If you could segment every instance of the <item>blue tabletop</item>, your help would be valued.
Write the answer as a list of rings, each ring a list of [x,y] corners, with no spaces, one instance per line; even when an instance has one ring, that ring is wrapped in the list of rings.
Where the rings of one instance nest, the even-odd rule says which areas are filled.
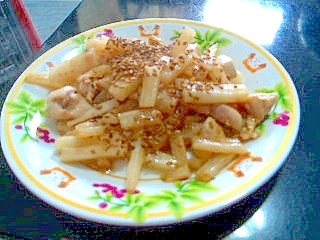
[[[24,3],[38,32],[40,38],[42,42],[46,42],[59,28],[63,23],[75,10],[81,2],[80,0],[58,1],[54,0],[49,1],[33,0],[25,0]]]
[[[129,228],[103,225],[76,218],[51,207],[28,191],[15,177],[9,168],[1,151],[0,196],[0,237],[11,236],[21,239],[59,239],[66,236],[72,239],[147,239],[154,237],[161,239],[182,239],[192,234],[200,234],[212,239],[320,239],[320,183],[319,179],[320,165],[320,131],[317,125],[320,113],[320,1],[276,0],[164,0],[157,1],[129,0],[94,1],[84,0],[72,17],[77,23],[64,23],[58,27],[66,33],[50,37],[42,52],[51,47],[68,36],[106,23],[129,19],[151,17],[167,17],[191,19],[227,29],[243,36],[261,45],[275,56],[283,65],[290,75],[296,87],[301,103],[301,121],[299,133],[292,150],[283,166],[270,180],[251,195],[234,205],[215,214],[191,221],[168,226],[143,228]],[[13,81],[9,81],[1,85],[1,107],[8,91]],[[31,61],[40,53],[35,53]],[[38,1],[42,4],[47,1]]]

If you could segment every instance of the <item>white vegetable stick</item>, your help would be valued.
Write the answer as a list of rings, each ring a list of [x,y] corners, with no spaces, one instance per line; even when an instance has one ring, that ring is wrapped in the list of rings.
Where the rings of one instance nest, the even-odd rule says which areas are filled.
[[[100,64],[100,60],[98,55],[95,50],[95,49],[92,48],[82,54],[79,55],[71,59],[66,61],[59,65],[54,67],[50,72],[49,75],[49,81],[54,82],[58,85],[59,84],[61,84],[60,87],[68,85],[75,85],[77,77],[93,68],[94,67],[98,66]]]
[[[82,115],[79,117],[74,119],[67,122],[67,126],[70,127],[71,127],[79,123],[83,122],[87,120],[95,117],[100,116],[108,112],[115,107],[119,105],[117,100],[113,99],[106,101],[96,105],[96,106],[91,108]]]
[[[193,82],[195,83],[188,84],[186,88],[183,89],[183,101],[187,103],[202,104],[230,103],[245,102],[249,95],[249,91],[245,84],[224,84],[216,85],[209,82]]]
[[[192,148],[196,150],[208,151],[209,152],[222,153],[239,154],[243,154],[248,153],[248,151],[244,145],[239,141],[241,140],[228,138],[223,139],[215,138],[217,139],[211,138],[205,138],[197,136],[192,139]]]
[[[120,113],[118,114],[120,122],[121,128],[125,130],[130,130],[139,128],[144,127],[156,125],[162,123],[162,115],[160,111],[155,109],[135,109],[137,110],[132,110],[125,112]]]
[[[142,141],[140,137],[136,142],[133,150],[131,153],[128,165],[127,177],[126,188],[129,193],[134,193],[138,184],[139,179],[143,162],[144,162],[145,155],[145,151],[143,147],[142,146]]]
[[[139,107],[145,108],[150,107],[154,107],[156,103],[158,92],[160,80],[160,69],[156,66],[146,66],[145,68],[147,74],[142,81],[142,85],[141,92],[139,99]]]
[[[200,181],[207,182],[211,180],[234,159],[236,155],[230,154],[217,154],[217,155],[211,158],[207,161],[200,167],[196,173],[196,179]]]

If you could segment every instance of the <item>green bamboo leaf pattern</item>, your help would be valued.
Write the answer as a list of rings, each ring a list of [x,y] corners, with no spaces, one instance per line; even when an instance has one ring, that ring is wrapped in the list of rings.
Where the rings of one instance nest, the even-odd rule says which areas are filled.
[[[160,205],[161,203],[160,201],[151,197],[148,197],[148,200],[144,203],[145,207],[149,209]]]
[[[220,29],[216,30],[207,30],[207,31],[203,33],[199,30],[195,30],[196,34],[195,38],[194,43],[198,43],[201,48],[202,52],[204,52],[210,48],[212,46],[216,44],[217,46],[217,53],[219,54],[222,48],[226,47],[232,44],[231,40],[225,37],[223,37],[223,29]],[[180,31],[176,30],[173,31],[173,35],[170,40],[174,40],[180,37],[181,33]]]
[[[134,204],[134,200],[133,195],[129,194],[130,195],[127,195],[126,199],[126,203],[129,205]]]
[[[114,196],[110,193],[107,193],[103,199],[105,200],[103,201],[110,202],[111,202],[113,197]]]
[[[271,112],[268,116],[269,119],[274,120],[278,118],[279,118],[280,114],[276,112]]]
[[[202,202],[203,200],[202,198],[198,196],[193,193],[194,194],[190,193],[187,193],[185,192],[180,195],[181,199],[182,199],[186,201],[193,202]]]
[[[24,91],[17,97],[17,102],[9,102],[8,101],[7,106],[9,109],[11,114],[17,115],[21,114],[23,115],[26,113],[30,115],[31,116],[35,114],[36,112],[40,111],[43,115],[45,112],[46,104],[46,100],[44,99],[38,100],[34,100],[31,95],[31,94]]]
[[[197,181],[196,179],[192,179],[192,180],[188,182],[189,186],[189,190],[192,191],[218,191],[218,189],[212,185],[208,183]]]
[[[39,123],[39,116],[45,116],[46,110],[46,105],[47,103],[45,99],[34,99],[30,93],[26,91],[22,91],[17,97],[15,101],[6,103],[8,110],[9,114],[14,116],[12,123],[18,129],[24,130],[24,133],[20,140],[21,143],[25,143],[28,140],[33,140],[37,141],[35,134],[36,133],[29,133],[30,127],[29,125],[35,124],[34,120],[38,120],[35,122],[40,125],[35,127],[39,127],[41,126],[45,129],[45,123]],[[54,139],[50,139],[48,133],[45,141],[50,142],[50,141],[54,142]],[[39,137],[43,137],[40,134]]]
[[[135,195],[131,194],[128,196],[131,196],[132,201],[133,199],[132,203],[135,204],[140,204],[142,201],[145,205],[145,203],[147,199],[145,196],[145,194],[141,194]]]
[[[257,126],[257,130],[262,134],[264,134],[266,132],[267,128],[265,123],[264,122],[262,123]]]
[[[218,52],[220,52],[221,48],[229,46],[232,42],[231,40],[222,36],[223,32],[222,28],[217,30],[208,30],[204,33],[203,33],[198,30],[196,30],[196,33],[195,42],[199,44],[201,48],[202,52],[204,52],[210,48],[212,46],[216,44],[218,48]]]
[[[289,90],[287,86],[284,83],[280,82],[282,83],[278,83],[275,87],[271,89],[267,88],[264,88],[256,90],[257,93],[270,93],[277,92],[279,95],[279,99],[278,104],[282,107],[284,111],[292,111],[292,103],[290,102],[289,95]]]
[[[28,141],[29,139],[30,141],[30,136],[27,134],[25,134],[21,137],[20,142],[20,143],[24,143]]]
[[[19,117],[18,117],[12,121],[12,124],[15,125],[23,125],[25,121],[26,117],[25,116],[21,116]]]
[[[192,178],[187,181],[181,181],[174,184],[174,190],[162,190],[159,194],[149,195],[145,195],[147,193],[139,192],[132,194],[125,193],[125,191],[109,184],[93,184],[96,189],[102,189],[94,191],[94,196],[88,197],[88,200],[99,201],[99,207],[110,212],[118,212],[125,213],[127,217],[132,219],[138,223],[146,222],[149,211],[156,207],[162,206],[168,209],[177,219],[181,219],[185,215],[189,203],[199,203],[204,201],[201,195],[203,192],[218,191],[219,190],[210,183],[202,183]]]
[[[290,102],[289,95],[289,90],[287,86],[283,83],[280,83],[275,86],[275,91],[278,92],[279,96],[280,96],[279,103],[282,108],[286,111],[292,111],[292,103]]]
[[[114,205],[108,209],[108,211],[113,212],[117,212],[122,211],[127,207],[129,206],[126,204],[116,204],[118,205]]]
[[[10,108],[10,113],[13,114],[17,115],[20,114],[24,114],[26,110],[26,107],[23,105],[18,103],[12,102],[8,102],[7,105],[8,108]]]
[[[174,30],[173,33],[173,37],[171,37],[171,40],[174,40],[179,38],[181,34],[181,32],[177,30]]]
[[[37,108],[38,108],[42,109],[46,107],[46,101],[42,100],[32,100],[32,102],[30,103],[32,107]]]
[[[181,189],[185,184],[185,183],[178,181],[180,182],[175,183],[175,187],[178,189]]]
[[[163,200],[168,199],[168,200],[175,199],[177,197],[177,193],[175,192],[170,191],[166,190],[165,191],[164,189],[163,194],[162,193],[159,197],[163,199]]]
[[[128,201],[125,201],[127,204],[128,211],[127,212],[129,218],[133,218],[137,223],[142,223],[146,221],[146,217],[147,211],[148,209],[153,207],[155,205],[151,204],[150,203],[148,197],[144,195],[146,194],[141,193],[143,194],[134,195],[128,194],[126,200]]]
[[[31,113],[27,113],[29,112],[25,113],[25,121],[27,122],[31,121],[33,117],[37,112]]]
[[[195,193],[200,194],[198,193],[204,192],[200,190],[192,187],[189,187],[189,188],[181,190],[178,191],[182,194],[191,194],[195,195]]]
[[[78,53],[82,53],[86,51],[87,49],[87,44],[86,44],[88,39],[92,38],[94,36],[89,35],[85,35],[83,34],[78,37],[73,39],[73,41],[75,45],[75,49],[79,50],[78,51]]]
[[[101,199],[100,196],[92,196],[88,197],[88,200],[100,200]]]
[[[184,202],[176,200],[173,200],[169,202],[168,207],[169,209],[177,219],[182,219],[183,216],[185,212]]]
[[[230,39],[226,38],[219,38],[221,39],[217,39],[216,42],[220,47],[226,47],[232,44],[232,41]]]
[[[256,90],[257,93],[270,93],[277,92],[279,96],[279,100],[278,103],[283,110],[286,111],[292,111],[292,103],[290,102],[289,95],[289,90],[287,86],[284,83],[280,82],[282,83],[278,83],[275,87],[271,89],[267,88],[264,88]]]
[[[33,99],[31,95],[32,94],[30,94],[25,91],[23,91],[18,97],[18,101],[22,104],[30,105],[33,101]]]
[[[142,223],[146,221],[147,217],[146,218],[146,213],[147,213],[145,208],[142,206],[137,205],[133,207],[128,211],[128,217],[132,218],[138,223]]]

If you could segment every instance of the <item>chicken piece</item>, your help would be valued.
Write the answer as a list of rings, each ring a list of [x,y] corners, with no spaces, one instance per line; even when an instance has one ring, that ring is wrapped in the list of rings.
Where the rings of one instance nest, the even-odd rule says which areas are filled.
[[[223,127],[217,123],[215,119],[211,117],[208,117],[202,124],[201,126],[200,133],[199,135],[203,137],[211,137],[215,138],[224,139],[226,138],[226,136],[224,132]]]
[[[254,117],[257,125],[262,122],[276,104],[279,98],[279,97],[278,93],[274,92],[276,93],[260,93],[250,94],[246,103],[244,103],[244,107],[247,112],[250,116]]]
[[[89,109],[91,108],[91,106],[82,95],[78,93],[77,89],[73,87],[69,86],[64,87],[59,89],[51,92],[48,96],[47,107],[47,117],[58,120],[69,120],[74,119],[83,114]]]
[[[242,116],[239,112],[239,111],[232,107],[226,104],[222,104],[215,107],[212,112],[212,116],[220,123],[227,126],[232,128],[238,131],[240,131],[243,125],[243,120]]]
[[[208,74],[211,80],[217,84],[235,83],[239,83],[239,76],[237,76],[241,73],[237,71],[232,60],[229,56],[224,55],[214,56],[210,56],[206,55],[206,58],[203,59],[203,63],[202,65],[208,72]]]
[[[231,128],[239,132],[243,126],[244,122],[243,117],[238,109],[227,104],[206,104],[204,105],[189,105],[188,107],[192,110],[197,113],[208,115],[214,118],[218,123]]]
[[[160,89],[157,96],[156,104],[155,108],[159,110],[163,113],[167,114],[169,116],[174,114],[177,108],[179,101],[180,92],[173,89]]]
[[[219,55],[217,58],[217,60],[219,60],[228,79],[236,78],[237,74],[234,64],[232,60],[229,56],[223,55]]]
[[[77,78],[77,82],[79,83],[79,93],[84,96],[87,100],[88,102],[93,103],[100,103],[107,100],[111,98],[110,94],[108,94],[107,90],[111,84],[111,67],[108,65],[101,65],[97,67],[96,67],[81,75]]]

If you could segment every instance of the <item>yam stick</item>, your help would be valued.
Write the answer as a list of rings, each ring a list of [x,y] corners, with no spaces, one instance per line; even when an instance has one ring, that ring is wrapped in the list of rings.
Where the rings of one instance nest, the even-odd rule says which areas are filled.
[[[196,173],[196,179],[199,181],[205,182],[209,182],[211,180],[223,169],[237,156],[233,154],[217,154],[217,155],[213,157],[207,161],[200,167]]]
[[[192,148],[196,150],[211,152],[218,153],[242,154],[248,153],[247,149],[238,139],[228,138],[221,139],[217,138],[208,138],[210,137],[205,138],[200,136],[197,136],[192,139]]]
[[[249,91],[245,84],[223,84],[217,85],[210,82],[194,82],[187,85],[183,90],[183,98],[184,102],[188,103],[199,104],[206,104],[229,103],[234,103],[243,102],[247,101],[249,95]]]
[[[140,137],[136,142],[133,150],[131,153],[128,165],[127,176],[126,188],[129,193],[134,193],[138,184],[139,179],[141,171],[145,156],[145,151],[143,147],[142,146],[142,141]]]

